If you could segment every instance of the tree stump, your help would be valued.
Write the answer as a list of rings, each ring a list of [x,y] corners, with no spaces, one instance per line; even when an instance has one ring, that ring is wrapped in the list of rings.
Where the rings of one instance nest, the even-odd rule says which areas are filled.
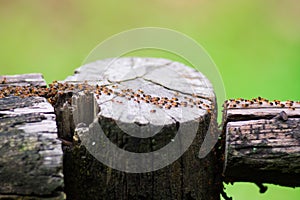
[[[62,158],[61,142],[57,138],[57,131],[54,110],[50,103],[44,98],[40,97],[22,97],[10,96],[5,98],[0,99],[0,156],[0,199],[40,199],[55,200],[64,199],[63,187]],[[46,86],[45,82],[40,74],[31,74],[27,75],[21,75],[0,77],[0,89],[15,86]],[[1,94],[11,92],[12,88],[5,90]]]
[[[213,151],[202,160],[198,156],[202,142],[207,134],[209,126],[211,120],[215,120],[216,106],[216,101],[213,89],[210,83],[201,73],[179,63],[163,59],[147,58],[121,58],[116,60],[110,59],[104,60],[85,65],[75,71],[75,75],[67,78],[65,84],[76,85],[77,90],[67,91],[62,91],[55,107],[56,113],[61,122],[58,126],[60,136],[71,143],[64,146],[64,161],[65,191],[68,199],[211,199],[219,199],[221,186],[216,155]]]
[[[250,101],[241,99],[235,100],[229,100],[225,106],[224,113],[224,126],[223,130],[226,135],[225,165],[224,170],[225,177],[227,181],[238,181],[260,183],[270,183],[285,186],[296,187],[300,186],[300,102],[288,101],[284,102],[276,101],[269,101],[260,97]]]

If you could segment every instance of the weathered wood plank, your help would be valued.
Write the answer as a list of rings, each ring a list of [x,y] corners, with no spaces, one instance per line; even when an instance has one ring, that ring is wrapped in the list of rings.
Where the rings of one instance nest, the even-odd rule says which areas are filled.
[[[300,106],[299,102],[289,101],[284,102],[274,101],[268,101],[261,98],[256,98],[253,104],[246,106],[250,101],[239,100],[229,101],[225,104],[224,115],[224,131],[226,134],[226,144],[224,174],[227,181],[238,181],[262,183],[270,183],[293,187],[300,186]]]
[[[43,80],[43,75],[38,73],[34,73],[32,74],[28,74],[10,75],[0,75],[0,89],[1,87],[12,86],[30,86],[28,85],[37,86],[46,87],[47,85],[44,79]]]
[[[57,115],[62,121],[58,128],[63,131],[61,137],[67,139],[73,139],[68,146],[64,146],[64,170],[67,199],[96,199],[100,197],[104,199],[219,199],[219,195],[216,191],[221,191],[221,182],[216,181],[217,162],[213,151],[204,159],[198,159],[200,146],[206,135],[212,114],[215,110],[215,96],[211,84],[202,74],[181,64],[162,59],[136,58],[122,58],[114,62],[110,60],[104,60],[89,64],[77,70],[74,76],[67,78],[68,84],[78,81],[82,91],[75,90],[71,96],[69,92],[60,95],[56,108]],[[142,158],[132,159],[130,155],[123,152],[132,152],[146,156],[150,152],[158,152],[166,146],[178,142],[178,149],[183,148],[185,143],[189,143],[185,153],[165,167],[156,168],[160,163]],[[162,158],[161,163],[168,161],[177,149],[172,149],[163,153],[156,153]],[[88,85],[93,85],[97,90],[91,93],[81,81],[87,81]],[[118,159],[117,167],[108,166],[105,162],[112,163]],[[103,151],[106,146],[121,148],[123,153],[113,148]],[[142,173],[133,173],[135,170],[146,170]],[[195,134],[191,141],[186,140]],[[108,138],[109,143],[104,139]],[[59,117],[68,115],[69,117]]]
[[[63,187],[64,185],[62,170],[62,154],[61,143],[57,138],[57,131],[54,110],[50,103],[45,98],[39,97],[29,97],[23,98],[14,96],[11,96],[0,99],[0,189],[0,199],[64,199]],[[17,75],[12,77],[6,76],[7,83],[17,86],[22,85],[39,84],[44,82],[39,75]],[[17,81],[20,76],[20,82]]]

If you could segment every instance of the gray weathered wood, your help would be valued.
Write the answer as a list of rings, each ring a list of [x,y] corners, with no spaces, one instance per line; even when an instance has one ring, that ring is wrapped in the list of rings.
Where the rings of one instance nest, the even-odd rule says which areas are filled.
[[[28,74],[10,75],[0,75],[0,89],[1,87],[10,86],[28,86],[30,85],[35,86],[39,86],[46,87],[47,85],[44,79],[43,80],[43,75],[38,73],[34,73],[32,74]]]
[[[226,144],[225,159],[224,174],[227,181],[237,181],[261,183],[271,183],[290,187],[300,186],[300,103],[291,101],[284,102],[274,101],[271,102],[260,98],[255,102],[237,100],[238,104],[234,101],[228,103],[224,110],[224,131],[226,134]]]
[[[203,159],[198,158],[199,150],[202,142],[207,133],[212,114],[216,109],[214,92],[210,83],[202,74],[182,64],[163,59],[135,58],[122,58],[114,62],[110,59],[95,62],[84,66],[75,71],[75,75],[67,78],[68,84],[81,84],[82,90],[74,90],[72,96],[67,92],[59,97],[56,109],[57,117],[63,120],[58,128],[63,131],[61,137],[67,139],[73,139],[72,143],[64,147],[64,170],[67,199],[206,199],[219,199],[219,193],[222,184],[216,174],[217,168],[217,161],[216,156],[213,152]],[[182,137],[187,137],[195,130],[196,135],[187,151],[177,160],[164,168],[144,173],[127,173],[109,167],[93,157],[85,145],[90,144],[103,148],[96,142],[102,130],[113,144],[124,150],[139,153],[152,152],[160,149],[172,141],[180,127],[185,127],[185,131]],[[147,100],[147,95],[154,97],[173,99],[164,105],[156,104],[160,100],[151,99]],[[90,93],[86,86],[82,86],[84,80],[89,85],[98,86],[98,92]],[[108,151],[103,157],[115,159],[113,152]],[[150,130],[161,130],[156,135],[152,135]],[[145,163],[141,161],[140,165],[153,165],[153,163]],[[145,138],[140,138],[144,134]]]
[[[63,187],[64,185],[62,170],[62,154],[61,143],[57,138],[57,131],[54,110],[50,103],[44,98],[40,97],[28,97],[22,98],[14,96],[5,97],[0,99],[0,189],[0,199],[64,199]],[[18,86],[23,86],[32,84],[44,86],[45,82],[40,75],[25,75],[6,76],[5,82],[2,88],[13,85]]]
[[[0,155],[0,199],[42,199],[53,200],[65,198],[63,190],[67,193],[67,199],[212,199],[218,199],[221,189],[220,152],[215,149],[204,159],[197,158],[200,146],[211,147],[201,144],[208,130],[215,137],[216,113],[215,97],[211,84],[203,75],[181,64],[162,59],[134,58],[123,58],[114,62],[110,59],[95,62],[79,68],[74,75],[67,78],[64,84],[54,82],[51,88],[32,94],[47,97],[55,106],[55,110],[43,97],[29,97],[25,91],[21,96],[26,98],[14,97],[2,98],[8,95],[12,86],[22,86],[17,89],[31,90],[28,86],[47,87],[41,74],[0,76]],[[231,182],[239,181],[261,183],[270,183],[293,187],[300,185],[300,102],[286,101],[287,102],[271,101],[259,98],[251,100],[238,99],[226,101],[223,117],[223,136],[226,136],[223,174],[226,181]],[[116,170],[98,161],[87,146],[96,145],[98,136],[101,131],[119,148],[133,152],[141,153],[159,150],[172,141],[180,127],[186,127],[183,137],[190,135],[194,126],[199,126],[194,140],[186,152],[177,160],[167,167],[151,172],[137,174]],[[60,140],[63,144],[64,154],[64,179],[62,173],[62,154]],[[115,159],[114,151],[102,154],[109,159]],[[166,98],[167,103],[163,105],[153,97]],[[159,130],[162,126],[162,131],[152,136],[150,130]],[[210,122],[214,122],[212,129],[207,130]],[[142,165],[153,165],[153,163],[139,163]],[[138,138],[144,134],[144,138]]]

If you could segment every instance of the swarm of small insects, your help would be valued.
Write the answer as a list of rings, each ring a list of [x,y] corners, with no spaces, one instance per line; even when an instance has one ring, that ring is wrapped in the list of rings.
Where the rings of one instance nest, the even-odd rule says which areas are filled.
[[[156,106],[161,109],[169,109],[181,107],[194,107],[207,110],[209,113],[212,107],[201,100],[197,99],[197,95],[193,94],[191,95],[192,97],[185,96],[182,100],[179,100],[179,92],[174,93],[174,97],[163,97],[155,96],[145,93],[141,88],[136,91],[132,89],[119,89],[119,85],[111,85],[113,86],[105,85],[90,85],[86,82],[78,84],[74,84],[66,82],[65,83],[54,81],[50,83],[48,88],[39,86],[5,86],[0,89],[0,98],[11,96],[18,96],[22,98],[37,96],[46,98],[53,106],[56,103],[59,95],[62,95],[67,92],[74,92],[83,91],[86,93],[93,92],[98,100],[102,95],[110,96],[113,95],[129,100],[132,100],[136,103],[142,103],[151,104]],[[155,113],[155,111],[151,109],[150,113]],[[113,101],[119,103],[124,103],[121,101]],[[6,81],[3,79],[2,83]]]
[[[241,98],[234,99],[230,99],[224,102],[223,106],[225,109],[244,108],[255,108],[259,107],[280,108],[287,108],[291,110],[295,110],[297,105],[298,108],[300,105],[300,101],[294,101],[290,100],[284,101],[275,100],[271,101],[267,99],[261,97],[257,97],[249,100]]]

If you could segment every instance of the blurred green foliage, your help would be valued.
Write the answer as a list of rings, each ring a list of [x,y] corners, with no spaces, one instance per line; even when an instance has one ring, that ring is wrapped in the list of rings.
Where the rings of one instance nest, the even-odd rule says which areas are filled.
[[[86,56],[97,44],[112,35],[125,30],[138,27],[153,26],[169,28],[182,32],[193,38],[207,50],[217,65],[223,78],[228,98],[242,97],[247,98],[262,96],[266,98],[283,100],[288,99],[300,100],[300,9],[300,2],[296,0],[254,0],[250,1],[228,0],[209,1],[205,0],[126,0],[122,1],[112,0],[107,1],[53,0],[42,1],[38,0],[0,0],[0,74],[14,74],[36,72],[43,73],[47,81],[60,80],[73,73],[74,69],[80,66]],[[300,188],[294,189],[270,185],[266,194],[259,194],[255,184],[237,183],[232,186],[227,186],[228,194],[233,196],[237,200],[270,199],[274,200],[285,199],[295,200],[300,198]],[[165,57],[169,58],[167,54],[158,53],[151,52],[150,56]]]

